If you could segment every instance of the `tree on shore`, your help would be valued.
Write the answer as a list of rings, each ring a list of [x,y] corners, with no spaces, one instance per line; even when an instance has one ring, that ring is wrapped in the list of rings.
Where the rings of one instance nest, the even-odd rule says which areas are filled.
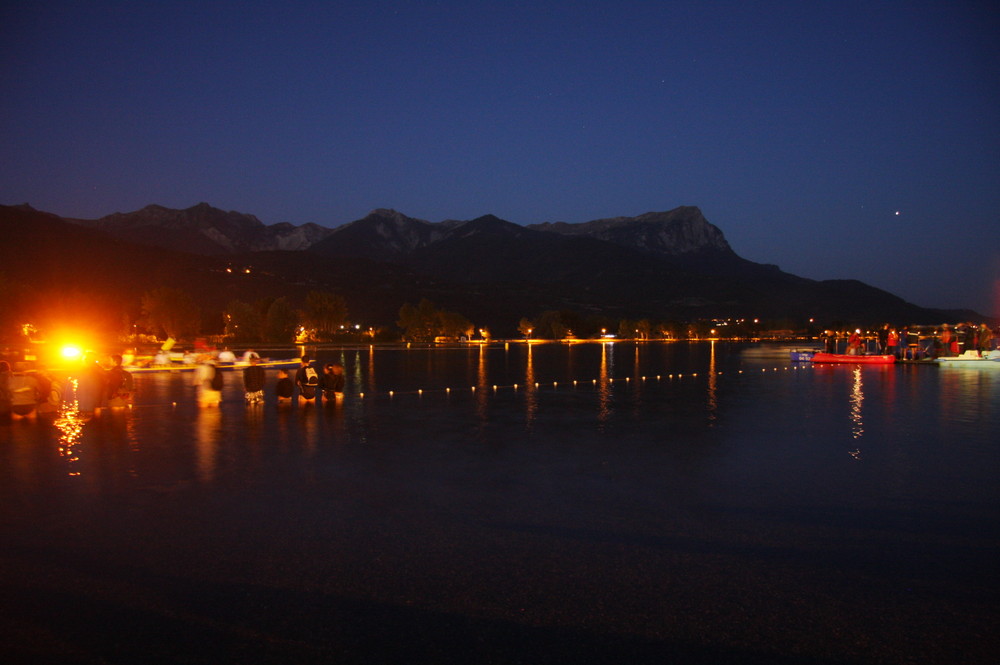
[[[535,333],[535,337],[554,339],[564,339],[569,329],[563,320],[562,314],[558,311],[554,310],[546,310],[539,316]]]
[[[410,341],[432,341],[437,331],[437,311],[433,303],[424,297],[417,306],[407,303],[401,307],[397,324],[403,332],[403,339]]]
[[[298,316],[285,296],[274,299],[268,308],[264,323],[264,335],[265,341],[284,343],[292,342],[295,337],[295,332],[298,325]]]
[[[471,337],[475,326],[463,315],[445,310],[438,310],[431,301],[424,298],[415,306],[409,303],[403,305],[400,310],[397,324],[403,332],[404,339],[411,341],[433,341],[435,337],[442,336],[457,338],[464,336]]]
[[[345,299],[339,295],[324,291],[310,291],[306,297],[303,312],[303,325],[314,331],[316,335],[322,338],[330,338],[347,320],[348,311]]]
[[[141,306],[144,324],[147,329],[155,333],[162,333],[169,337],[178,338],[200,332],[200,315],[198,307],[187,293],[179,289],[171,287],[160,287],[144,294],[141,299]]]
[[[471,338],[474,331],[474,325],[464,316],[455,312],[443,310],[438,312],[439,330],[439,334],[443,336],[455,338]]]
[[[226,336],[237,342],[250,342],[263,340],[263,320],[260,312],[260,308],[240,300],[233,300],[228,303],[224,312],[225,332]]]
[[[518,327],[518,332],[527,339],[530,339],[535,329],[535,323],[527,318],[521,318]]]

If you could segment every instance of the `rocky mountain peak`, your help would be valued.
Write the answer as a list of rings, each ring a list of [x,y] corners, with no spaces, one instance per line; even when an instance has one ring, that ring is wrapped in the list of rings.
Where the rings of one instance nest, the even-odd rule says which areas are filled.
[[[524,227],[501,219],[492,214],[488,214],[466,222],[452,223],[449,227],[448,232],[450,236],[466,237],[477,234],[520,236],[525,233]]]
[[[532,229],[566,235],[575,235],[591,237],[651,253],[669,256],[678,257],[709,253],[730,255],[734,253],[720,230],[708,221],[697,206],[682,206],[669,211],[645,213],[635,217],[619,217],[602,219],[576,224],[561,222],[530,225]]]

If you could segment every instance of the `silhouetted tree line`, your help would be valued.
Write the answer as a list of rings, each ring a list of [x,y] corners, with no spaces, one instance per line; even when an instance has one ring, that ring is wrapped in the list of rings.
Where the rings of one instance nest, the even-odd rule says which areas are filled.
[[[401,307],[397,324],[402,332],[403,339],[407,341],[432,341],[436,338],[443,337],[455,339],[466,338],[471,338],[474,331],[474,325],[461,314],[437,308],[432,302],[424,298],[415,306],[408,303]]]
[[[344,297],[325,291],[310,291],[301,303],[294,303],[287,297],[266,297],[251,302],[235,299],[227,303],[222,313],[203,310],[189,292],[175,287],[159,287],[142,294],[137,308],[131,310],[113,297],[70,289],[40,297],[25,285],[9,280],[0,272],[0,338],[15,339],[27,322],[43,333],[76,324],[108,338],[145,334],[178,339],[221,332],[234,343],[269,342],[287,344],[297,339],[320,342],[343,339],[346,334],[384,340],[431,341],[442,337],[451,339],[472,338],[477,327],[462,314],[440,308],[426,298],[415,304],[405,303],[399,310],[396,331],[366,327],[363,331],[345,331],[349,312]],[[729,338],[753,338],[771,330],[815,332],[817,326],[810,321],[805,330],[800,322],[788,319],[760,321],[755,319],[732,321],[713,333],[715,321],[676,321],[654,322],[649,319],[619,319],[598,315],[584,315],[569,309],[543,311],[533,318],[522,318],[515,327],[523,339],[597,338],[604,334],[637,339],[688,339],[716,335]]]
[[[224,335],[235,342],[264,342],[288,343],[294,340],[300,332],[313,341],[326,341],[332,339],[347,321],[347,304],[342,296],[327,292],[315,291],[308,293],[301,308],[295,308],[287,297],[265,298],[252,302],[230,300],[222,314]],[[141,324],[145,330],[154,334],[179,338],[198,334],[201,330],[201,315],[196,304],[189,294],[178,289],[163,287],[143,294]]]

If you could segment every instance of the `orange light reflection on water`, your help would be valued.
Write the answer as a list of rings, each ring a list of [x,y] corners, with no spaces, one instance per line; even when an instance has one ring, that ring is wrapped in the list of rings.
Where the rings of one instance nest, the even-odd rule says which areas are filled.
[[[534,420],[538,406],[538,401],[536,380],[534,367],[533,350],[532,345],[526,345],[527,353],[525,374],[526,418],[526,424],[530,427]]]
[[[77,380],[73,378],[66,379],[73,387],[73,401],[64,400],[54,424],[59,431],[58,448],[59,455],[68,461],[68,476],[80,476],[81,472],[76,467],[79,460],[79,446],[81,439],[84,422],[80,415],[79,404],[76,398]]]
[[[476,395],[476,404],[477,416],[482,424],[488,420],[488,367],[486,348],[484,344],[479,347],[479,353],[477,367],[477,384],[471,388]]]
[[[601,355],[598,385],[598,420],[602,427],[611,415],[611,407],[610,403],[611,397],[611,378],[613,374],[614,362],[613,357],[614,343],[605,343],[601,345]]]
[[[709,425],[713,425],[718,416],[718,400],[717,396],[718,378],[716,352],[716,340],[710,340],[710,352],[708,384],[708,405],[707,403]]]
[[[852,423],[852,434],[854,439],[860,439],[864,432],[864,426],[862,414],[862,409],[864,398],[862,375],[862,371],[860,366],[854,368],[853,373],[853,382],[850,399],[850,416]],[[860,452],[855,457],[859,456]]]

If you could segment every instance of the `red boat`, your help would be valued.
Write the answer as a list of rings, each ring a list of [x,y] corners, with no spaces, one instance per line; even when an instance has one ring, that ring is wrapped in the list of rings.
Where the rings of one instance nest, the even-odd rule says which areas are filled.
[[[815,353],[811,359],[813,363],[836,363],[859,364],[893,364],[896,360],[894,355],[851,355],[845,354]]]

